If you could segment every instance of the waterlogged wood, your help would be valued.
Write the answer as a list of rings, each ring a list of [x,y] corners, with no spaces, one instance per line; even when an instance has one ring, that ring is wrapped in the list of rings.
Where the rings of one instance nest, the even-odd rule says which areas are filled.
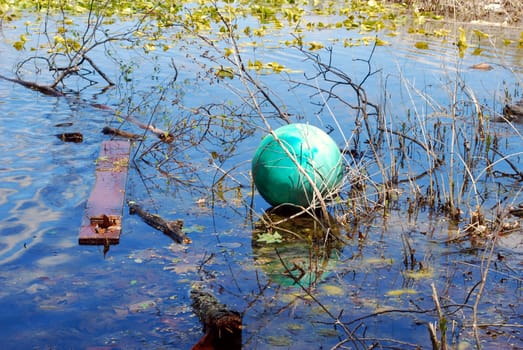
[[[229,310],[226,306],[218,301],[215,296],[210,293],[194,288],[191,292],[192,306],[195,313],[199,318],[203,325],[205,334],[191,350],[232,350],[241,349],[242,343],[242,317],[238,312]]]
[[[119,117],[136,125],[142,129],[147,130],[151,132],[157,136],[162,142],[168,143],[172,143],[174,140],[174,135],[173,135],[167,131],[160,129],[155,126],[151,124],[145,124],[130,115],[118,115]],[[116,115],[116,111],[112,107],[102,104],[92,104],[91,106],[95,108],[102,109],[102,110],[113,111]],[[111,133],[114,129],[105,127],[103,132]]]
[[[19,79],[11,78],[1,75],[0,74],[0,79],[2,79],[19,84],[25,87],[42,93],[49,96],[58,97],[64,96],[64,94],[58,90],[53,87],[46,85],[41,85],[34,82],[27,81]]]
[[[144,138],[140,135],[132,133],[127,132],[119,129],[107,126],[103,128],[102,132],[107,135],[112,135],[122,137],[131,140],[136,140]]]
[[[67,133],[64,133],[55,135],[64,142],[70,142],[79,143],[83,142],[83,136],[81,133],[77,132],[71,132]]]
[[[99,158],[97,159],[96,174],[96,181],[94,187],[88,200],[79,235],[79,244],[99,245],[118,244],[121,232],[122,216],[129,160],[130,148],[130,143],[127,141],[105,141],[103,143]]]
[[[183,225],[183,220],[167,221],[158,215],[150,213],[143,209],[137,204],[133,202],[128,202],[130,214],[135,214],[141,217],[145,223],[158,230],[159,230],[171,238],[178,243],[185,243],[187,244],[193,242],[185,234],[182,229]]]

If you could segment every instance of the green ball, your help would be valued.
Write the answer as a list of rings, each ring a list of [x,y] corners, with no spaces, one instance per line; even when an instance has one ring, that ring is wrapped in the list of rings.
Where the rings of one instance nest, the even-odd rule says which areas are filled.
[[[313,203],[315,196],[312,183],[319,189],[323,196],[337,189],[343,177],[343,159],[340,151],[333,139],[319,128],[306,124],[290,124],[279,128],[274,131],[276,139],[271,133],[264,137],[256,151],[252,161],[252,173],[255,185],[262,197],[269,203],[274,206],[286,203],[302,206],[307,206]],[[296,163],[300,164],[304,171],[300,170]],[[305,176],[304,172],[308,175],[311,181]]]

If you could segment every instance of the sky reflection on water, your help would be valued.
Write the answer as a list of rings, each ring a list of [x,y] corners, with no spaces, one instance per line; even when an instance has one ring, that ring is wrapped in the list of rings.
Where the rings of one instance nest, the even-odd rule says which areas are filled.
[[[9,349],[82,348],[106,345],[124,349],[190,348],[201,335],[200,323],[191,311],[189,293],[192,282],[206,278],[224,303],[244,312],[244,340],[246,348],[267,349],[279,346],[298,349],[334,346],[340,340],[332,328],[332,320],[300,290],[274,278],[274,257],[257,247],[255,223],[246,210],[251,188],[242,188],[242,200],[228,197],[209,199],[214,194],[203,188],[183,188],[145,166],[138,171],[131,166],[126,199],[139,200],[160,210],[163,217],[183,219],[194,243],[187,247],[178,246],[134,216],[124,214],[124,230],[120,245],[111,247],[105,259],[101,247],[79,246],[76,241],[84,207],[94,180],[95,162],[103,136],[100,131],[105,124],[116,123],[113,113],[91,107],[91,101],[117,105],[125,89],[98,96],[56,98],[44,96],[13,83],[0,80],[0,134],[2,147],[0,184],[0,282],[0,335]],[[349,245],[329,251],[316,296],[327,307],[336,311],[345,310],[345,320],[387,308],[432,307],[430,281],[448,287],[447,296],[460,302],[470,290],[471,280],[479,279],[481,255],[460,246],[440,243],[458,230],[450,221],[423,210],[410,217],[401,208],[364,227],[363,240],[356,236],[346,237]],[[388,39],[393,46],[378,47],[372,61],[374,70],[380,71],[368,81],[369,95],[379,101],[385,85],[390,92],[391,115],[405,117],[405,107],[424,102],[423,96],[410,97],[402,82],[408,81],[413,89],[425,90],[444,109],[448,107],[446,84],[459,76],[475,88],[481,103],[499,103],[504,90],[518,90],[521,68],[513,64],[521,61],[520,51],[490,52],[487,45],[482,56],[457,59],[455,47],[434,40],[429,51],[414,50],[408,36]],[[500,251],[499,267],[490,276],[493,287],[486,292],[488,302],[481,316],[486,319],[492,313],[499,320],[511,323],[521,323],[522,308],[521,269],[522,242],[515,241]],[[430,315],[420,315],[415,321],[396,315],[368,320],[368,336],[395,338],[406,342],[428,344],[425,322],[436,320]],[[302,101],[311,94],[292,91],[273,74],[259,78],[272,84],[293,113],[312,123],[334,124],[334,120]],[[184,101],[187,106],[202,104],[202,99],[224,103],[230,91],[221,84],[192,86],[195,72],[186,70],[180,78],[182,88],[187,89]],[[337,48],[333,52],[334,62],[359,80],[366,75],[366,63],[354,60],[369,58],[369,47]],[[300,71],[310,71],[311,65],[292,49],[258,49],[255,54]],[[217,170],[210,167],[208,151],[195,148],[178,155],[180,159],[194,163],[207,184],[212,182]],[[235,166],[241,180],[248,179],[249,161],[261,134],[241,143],[241,150],[227,166]],[[433,270],[427,276],[412,274],[419,266],[404,266],[402,253],[404,236],[415,246],[417,258]],[[344,106],[332,105],[334,111],[348,136],[352,130],[353,118]],[[285,247],[291,251],[285,258],[300,265],[302,256],[312,255],[310,246]],[[64,143],[54,135],[65,131],[81,131],[85,137],[82,144]],[[6,54],[0,73],[9,75],[11,66],[19,57],[3,45],[0,51]],[[494,71],[480,72],[467,68],[480,60],[496,61]],[[139,77],[134,98],[150,88],[146,79]],[[269,207],[256,195],[253,205],[259,214]],[[159,56],[166,61],[172,54],[183,63],[183,53],[169,52]],[[514,142],[508,149],[520,149],[521,138],[510,136]],[[340,143],[343,139],[340,130],[331,133]],[[332,34],[325,32],[311,34],[312,38]],[[55,126],[65,122],[73,124],[65,128]],[[521,333],[514,337],[521,345]],[[204,206],[195,204],[204,198]],[[301,72],[290,75],[302,78]],[[398,290],[398,295],[385,293]]]

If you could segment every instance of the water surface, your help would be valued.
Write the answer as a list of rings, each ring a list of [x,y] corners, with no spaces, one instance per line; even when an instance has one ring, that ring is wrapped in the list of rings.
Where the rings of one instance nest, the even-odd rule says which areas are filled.
[[[404,200],[365,222],[337,227],[344,240],[312,243],[289,238],[275,246],[258,243],[260,217],[269,206],[250,188],[250,159],[264,131],[261,127],[232,147],[220,141],[241,133],[233,122],[228,130],[215,127],[213,138],[191,147],[191,135],[183,135],[179,144],[154,146],[152,135],[145,143],[134,143],[126,196],[168,219],[182,219],[192,244],[181,247],[125,210],[122,240],[104,256],[103,247],[77,245],[78,233],[86,202],[94,182],[94,171],[102,140],[109,139],[100,132],[105,125],[119,125],[113,111],[94,107],[95,102],[126,110],[125,100],[134,107],[144,101],[137,114],[145,123],[152,116],[161,127],[166,119],[173,124],[194,121],[196,116],[165,101],[181,100],[186,108],[238,101],[232,90],[239,82],[198,80],[199,66],[187,59],[186,52],[171,50],[149,63],[147,57],[128,55],[143,68],[130,83],[100,94],[97,85],[82,92],[81,96],[49,97],[0,79],[0,129],[2,152],[0,171],[0,282],[0,333],[7,349],[89,348],[107,346],[122,349],[189,349],[202,335],[201,324],[192,311],[189,292],[193,283],[201,283],[231,308],[243,313],[245,349],[305,349],[332,348],[349,337],[324,310],[328,310],[355,331],[356,338],[402,348],[431,347],[426,324],[438,320],[434,312],[413,312],[433,309],[431,282],[436,285],[453,328],[448,337],[455,344],[473,344],[470,308],[460,304],[472,305],[488,251],[465,242],[449,242],[462,225],[426,207],[409,213]],[[446,114],[455,105],[460,112],[461,131],[474,126],[470,105],[460,100],[464,95],[455,89],[469,85],[479,103],[490,108],[491,118],[501,112],[506,94],[515,99],[520,96],[521,50],[481,43],[482,54],[459,57],[455,45],[438,39],[401,34],[387,38],[391,45],[377,47],[372,57],[372,74],[364,86],[371,100],[383,103],[390,126],[398,127],[409,118],[421,118],[417,125],[430,126],[438,118],[452,125]],[[521,325],[523,246],[520,231],[501,239],[493,255],[479,313],[480,323]],[[259,80],[269,86],[293,118],[328,129],[341,148],[352,141],[356,116],[350,108],[333,100],[329,111],[314,104],[322,99],[313,89],[297,88],[287,79],[304,81],[303,73],[260,75]],[[346,47],[336,44],[332,52],[333,64],[359,82],[367,75],[371,46]],[[244,53],[312,75],[315,67],[295,48],[265,46]],[[489,209],[500,199],[516,204],[521,203],[521,182],[484,176],[476,179]],[[523,338],[519,327],[484,328],[481,334],[485,347],[522,346]],[[521,151],[521,125],[490,124],[509,154]],[[4,41],[0,73],[9,76],[19,55]],[[310,290],[310,296],[289,277],[286,266],[301,266],[307,273],[301,280]],[[85,140],[79,144],[60,141],[56,133],[81,131]],[[412,169],[401,168],[402,175],[426,167],[419,149],[412,154]],[[311,39],[344,37],[347,32],[326,30],[309,34]],[[180,75],[174,85],[166,85],[173,72],[167,68],[171,58],[180,65]],[[306,238],[311,232],[311,223],[292,223],[291,228]],[[463,207],[474,206],[475,193],[468,188]],[[495,69],[482,72],[469,67],[487,61]],[[413,46],[418,39],[428,41],[430,50],[418,50]],[[159,104],[157,85],[167,87],[166,98]],[[412,245],[413,256],[405,255],[405,241]],[[139,157],[149,147],[161,150]],[[125,127],[138,134],[141,130],[126,123]],[[520,168],[520,154],[510,159]],[[163,153],[174,155],[174,159],[160,159]],[[111,72],[110,61],[99,60]],[[189,53],[197,56],[198,47],[191,47]],[[498,170],[511,170],[501,161]],[[152,82],[144,72],[155,72]],[[329,52],[317,51],[326,60]],[[282,120],[271,119],[276,127]],[[165,68],[156,72],[154,65]],[[318,78],[311,83],[323,84]]]

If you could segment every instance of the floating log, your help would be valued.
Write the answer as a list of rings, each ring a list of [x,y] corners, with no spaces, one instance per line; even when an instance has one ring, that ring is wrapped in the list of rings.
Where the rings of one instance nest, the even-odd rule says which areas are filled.
[[[79,143],[83,142],[83,136],[81,133],[77,132],[67,132],[69,133],[56,134],[57,137],[61,140],[65,142],[70,142]]]
[[[124,131],[119,129],[107,126],[103,128],[102,132],[107,135],[113,135],[122,137],[131,140],[135,140],[142,139],[142,136],[140,135]]]
[[[130,148],[130,143],[127,141],[106,141],[102,143],[100,155],[97,161],[96,172],[96,181],[94,187],[88,200],[79,235],[79,244],[98,245],[103,245],[118,244],[121,232],[122,216],[129,160]]]
[[[0,74],[0,79],[2,79],[19,84],[25,87],[42,93],[49,96],[58,97],[64,96],[64,94],[60,91],[51,86],[45,85],[41,85],[34,82],[26,81],[21,79],[11,78],[1,75]]]
[[[242,318],[239,312],[229,310],[226,306],[218,301],[215,296],[208,292],[196,288],[191,291],[192,306],[195,313],[199,318],[203,325],[204,335],[191,350],[239,350],[242,346]]]
[[[131,201],[128,203],[129,207],[130,214],[136,214],[142,218],[144,222],[168,236],[178,243],[188,243],[186,244],[193,242],[185,234],[182,229],[183,225],[183,220],[167,221],[158,215],[149,213],[134,202]]]
[[[486,71],[490,71],[490,70],[494,69],[490,64],[486,63],[477,63],[479,64],[472,65],[470,68],[478,70]]]
[[[157,136],[162,142],[168,143],[172,143],[174,140],[174,135],[173,135],[167,131],[160,129],[153,125],[149,124],[145,124],[130,115],[121,115],[117,115],[121,118],[134,124],[140,128],[151,132]],[[91,104],[92,107],[104,110],[113,111],[116,115],[116,111],[111,107],[107,105],[101,104]],[[109,129],[106,130],[109,131]]]
[[[65,127],[69,127],[73,125],[73,123],[71,122],[62,122],[64,123],[60,123],[53,125],[56,127],[61,127],[59,128]]]

